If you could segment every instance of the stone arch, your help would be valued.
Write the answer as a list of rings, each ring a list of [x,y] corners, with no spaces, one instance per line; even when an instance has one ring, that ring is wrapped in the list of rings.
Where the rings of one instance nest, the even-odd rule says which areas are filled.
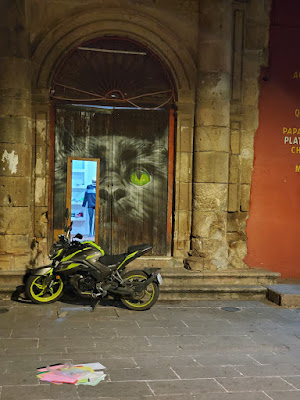
[[[143,14],[130,10],[125,11],[118,9],[99,9],[68,18],[51,30],[39,44],[34,53],[32,59],[33,74],[32,75],[32,83],[33,89],[45,89],[50,87],[53,75],[58,66],[71,49],[83,42],[95,38],[107,35],[121,36],[131,38],[150,48],[166,65],[172,74],[178,91],[186,94],[194,89],[196,73],[196,67],[191,55],[174,32],[167,28],[151,16]]]
[[[101,8],[97,7],[66,18],[47,33],[45,37],[39,42],[31,58],[32,76],[33,111],[37,123],[34,128],[37,135],[43,136],[50,121],[49,132],[53,129],[49,106],[49,91],[54,75],[65,56],[73,49],[85,42],[105,36],[124,37],[135,41],[149,48],[162,61],[172,74],[177,94],[176,124],[174,129],[175,143],[174,187],[175,191],[173,213],[174,220],[173,241],[173,257],[185,257],[190,248],[191,220],[192,206],[192,168],[195,98],[196,76],[196,66],[192,55],[175,31],[166,26],[150,14],[140,13],[132,9],[110,8]],[[46,182],[48,178],[48,173],[53,167],[53,157],[50,162],[44,166],[44,177]],[[52,205],[48,198],[50,214]],[[48,247],[53,240],[49,237]],[[51,155],[51,144],[48,149]],[[39,133],[40,128],[45,130]]]

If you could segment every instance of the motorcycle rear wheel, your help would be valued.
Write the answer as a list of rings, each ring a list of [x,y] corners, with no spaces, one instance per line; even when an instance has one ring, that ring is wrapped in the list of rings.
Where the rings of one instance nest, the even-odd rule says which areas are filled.
[[[39,304],[52,303],[58,300],[62,297],[64,284],[61,278],[55,280],[51,288],[47,285],[46,281],[48,277],[46,276],[30,276],[26,283],[25,292],[27,297],[34,303]]]
[[[136,292],[135,296],[131,299],[125,298],[121,298],[121,302],[125,305],[125,307],[132,310],[141,311],[147,310],[151,308],[156,302],[158,298],[159,294],[159,285],[155,282],[151,282],[146,289],[141,292]],[[122,276],[123,280],[129,282],[142,282],[148,279],[148,277],[146,273],[140,270],[133,270],[128,272]]]

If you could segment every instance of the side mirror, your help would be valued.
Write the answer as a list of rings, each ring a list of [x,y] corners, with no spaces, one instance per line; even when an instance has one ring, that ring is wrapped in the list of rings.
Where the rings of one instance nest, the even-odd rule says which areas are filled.
[[[75,236],[75,238],[81,239],[84,237],[79,233],[78,232]]]

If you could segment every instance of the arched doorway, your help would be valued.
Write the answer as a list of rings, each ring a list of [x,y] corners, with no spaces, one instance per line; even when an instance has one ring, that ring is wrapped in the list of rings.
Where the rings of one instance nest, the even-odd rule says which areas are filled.
[[[54,232],[61,231],[67,194],[67,157],[86,159],[100,159],[100,173],[98,197],[100,201],[98,235],[96,239],[107,252],[116,253],[125,251],[128,245],[144,242],[153,243],[153,255],[171,255],[174,140],[174,117],[173,106],[175,99],[175,91],[173,81],[168,70],[150,50],[135,41],[118,37],[105,37],[84,43],[72,50],[60,65],[52,82],[51,95],[55,109],[54,160],[54,173],[53,222]],[[86,230],[88,215],[87,210],[82,209],[84,197],[84,189],[89,182],[84,180],[74,184],[79,186],[71,190],[72,204],[79,206],[73,213],[74,223]],[[87,175],[81,170],[82,176]]]

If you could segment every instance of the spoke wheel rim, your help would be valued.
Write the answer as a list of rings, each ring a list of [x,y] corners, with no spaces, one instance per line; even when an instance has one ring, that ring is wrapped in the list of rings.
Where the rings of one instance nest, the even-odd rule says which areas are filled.
[[[46,282],[46,277],[37,276],[34,280],[31,285],[30,290],[32,297],[36,300],[40,302],[48,302],[53,300],[58,297],[61,293],[63,289],[63,283],[60,277],[56,282],[55,280],[51,288],[48,288]]]
[[[142,291],[143,295],[141,298],[132,300],[126,299],[125,302],[131,306],[136,307],[144,307],[148,305],[153,299],[155,294],[155,289],[153,284],[152,282]],[[147,279],[145,276],[141,275],[135,275],[128,277],[126,280],[129,282],[142,282],[146,280]],[[144,298],[146,294],[147,298]]]

